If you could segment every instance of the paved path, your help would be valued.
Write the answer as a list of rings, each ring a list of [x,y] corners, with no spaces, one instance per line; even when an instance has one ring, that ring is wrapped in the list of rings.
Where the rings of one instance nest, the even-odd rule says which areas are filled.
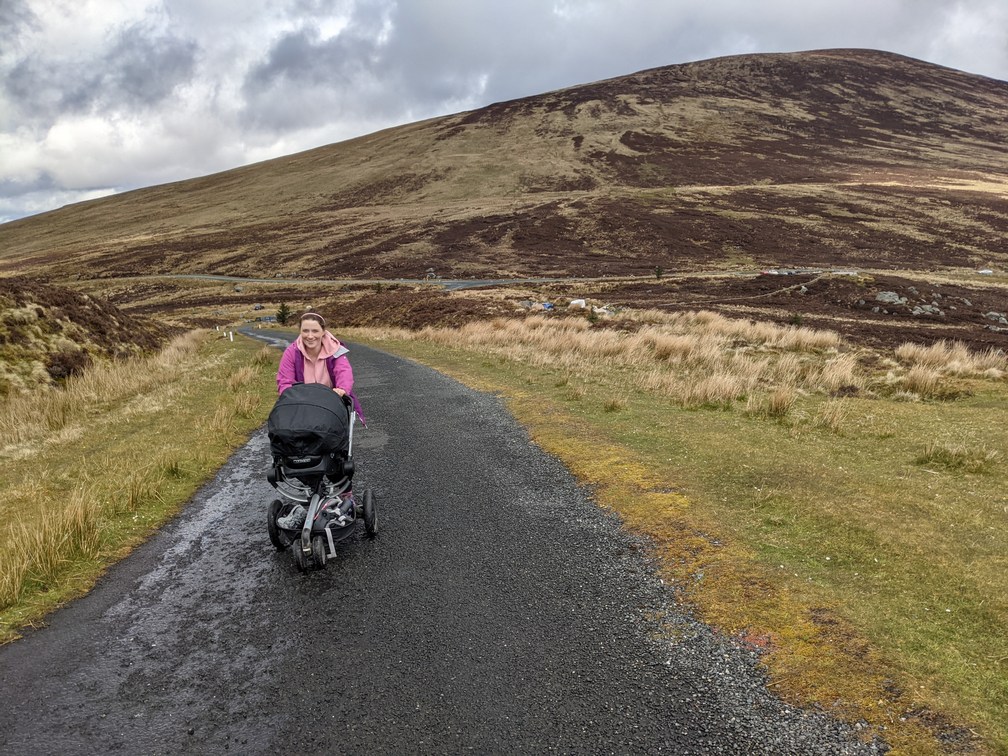
[[[257,432],[171,524],[106,574],[92,593],[53,615],[47,626],[0,650],[0,753],[398,753],[863,753],[877,747],[859,745],[843,728],[816,715],[790,709],[768,694],[753,659],[680,613],[647,562],[647,546],[622,532],[614,518],[600,511],[558,461],[539,451],[493,396],[473,392],[425,367],[357,346],[351,354],[370,427],[355,434],[356,490],[369,486],[378,494],[381,529],[378,539],[352,538],[326,570],[301,576],[288,553],[276,553],[267,540],[264,509],[274,493],[263,478],[270,457],[264,432]]]

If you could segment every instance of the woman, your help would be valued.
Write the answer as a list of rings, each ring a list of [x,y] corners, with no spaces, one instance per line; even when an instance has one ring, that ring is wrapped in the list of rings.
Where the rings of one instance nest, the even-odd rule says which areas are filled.
[[[300,336],[286,348],[281,358],[277,376],[278,395],[295,383],[319,383],[330,387],[341,396],[349,396],[354,410],[363,424],[364,418],[360,404],[353,392],[353,372],[347,356],[349,350],[325,329],[325,319],[315,312],[306,312],[300,318]]]
[[[353,393],[353,372],[346,356],[349,350],[325,329],[325,319],[315,312],[306,312],[300,318],[300,336],[286,348],[281,358],[277,376],[278,395],[282,393],[296,383],[318,383],[330,387],[341,396],[349,396],[354,411],[364,424],[364,419],[359,402]],[[299,504],[288,514],[277,521],[280,526],[287,529],[296,529],[302,527],[308,510]],[[352,489],[343,494],[344,498],[352,498]]]

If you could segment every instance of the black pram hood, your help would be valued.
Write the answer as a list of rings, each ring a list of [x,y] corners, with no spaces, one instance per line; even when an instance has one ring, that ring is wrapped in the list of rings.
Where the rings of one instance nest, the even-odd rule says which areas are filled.
[[[287,458],[329,454],[335,451],[346,451],[349,440],[349,411],[343,399],[330,388],[322,384],[302,384],[293,384],[279,396],[268,418],[267,429],[273,455]]]

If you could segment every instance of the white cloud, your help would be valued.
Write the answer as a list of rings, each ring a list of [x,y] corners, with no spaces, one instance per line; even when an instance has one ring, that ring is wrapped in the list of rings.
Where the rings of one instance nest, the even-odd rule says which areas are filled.
[[[25,216],[44,212],[70,204],[86,201],[112,195],[116,193],[115,189],[105,188],[103,189],[74,191],[66,190],[27,191],[19,194],[16,202],[11,202],[0,196],[0,224]]]
[[[1000,0],[973,4],[958,2],[944,13],[944,22],[927,49],[926,59],[940,61],[947,66],[980,73],[975,67],[978,61],[985,61],[989,71],[1002,71],[1000,78],[1006,78],[1005,73],[1008,69],[1008,6]]]

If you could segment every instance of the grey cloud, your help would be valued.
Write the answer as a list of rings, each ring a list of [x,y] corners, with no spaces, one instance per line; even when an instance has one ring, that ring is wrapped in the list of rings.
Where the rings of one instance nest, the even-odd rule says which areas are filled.
[[[463,107],[526,96],[650,68],[727,54],[769,50],[779,51],[848,46],[894,49],[926,58],[929,38],[948,10],[941,0],[888,0],[852,0],[843,6],[809,9],[806,1],[768,0],[764,3],[721,3],[691,0],[674,3],[632,0],[617,3],[583,0],[545,4],[540,0],[511,0],[507,3],[479,3],[450,0],[349,0],[337,6],[330,0],[294,0],[289,10],[303,13],[301,29],[276,40],[258,64],[247,72],[243,88],[247,121],[269,131],[298,130],[347,119],[394,122],[444,113]],[[322,39],[311,20],[338,7],[351,15],[350,25],[334,39]]]
[[[510,68],[494,40],[509,32],[498,22],[482,18],[484,11],[467,9],[468,4],[424,14],[425,4],[416,12],[412,3],[397,3],[387,0],[361,1],[353,5],[349,25],[335,38],[322,39],[309,18],[299,30],[277,39],[261,62],[249,71],[242,86],[246,102],[246,117],[262,127],[272,129],[303,128],[344,119],[399,122],[409,115],[420,118],[444,112],[444,108],[483,95],[483,77],[496,70],[518,72],[520,67]],[[471,22],[483,27],[478,34],[472,33]]]
[[[35,121],[47,121],[65,112],[87,112],[95,108],[111,109],[153,106],[168,97],[177,86],[191,78],[195,69],[198,49],[194,42],[167,34],[157,34],[142,25],[133,25],[120,31],[109,49],[98,58],[85,60],[43,58],[39,55],[24,58],[14,65],[8,74],[4,85],[8,96],[17,104],[24,115]]]
[[[293,0],[289,7],[290,16],[298,19],[327,17],[332,15],[351,12],[355,4],[354,0]]]
[[[195,42],[170,35],[155,35],[140,25],[133,25],[122,32],[103,61],[107,69],[103,82],[105,90],[113,94],[112,99],[128,102],[132,104],[152,105],[168,97],[176,87],[190,78],[195,70],[197,53],[197,46]]]
[[[244,80],[242,88],[246,103],[244,116],[260,126],[269,129],[305,128],[345,118],[393,118],[402,112],[402,102],[396,82],[401,74],[388,66],[380,37],[385,24],[386,3],[369,3],[359,6],[347,27],[335,37],[322,39],[318,29],[308,19],[298,31],[288,33],[276,40],[262,61],[250,69]]]
[[[0,198],[17,197],[27,193],[57,190],[61,188],[50,173],[46,171],[42,171],[30,180],[26,181],[17,181],[6,178],[0,179]]]
[[[0,5],[0,44],[5,49],[9,49],[26,29],[37,25],[37,17],[29,6],[27,0],[1,0]]]

